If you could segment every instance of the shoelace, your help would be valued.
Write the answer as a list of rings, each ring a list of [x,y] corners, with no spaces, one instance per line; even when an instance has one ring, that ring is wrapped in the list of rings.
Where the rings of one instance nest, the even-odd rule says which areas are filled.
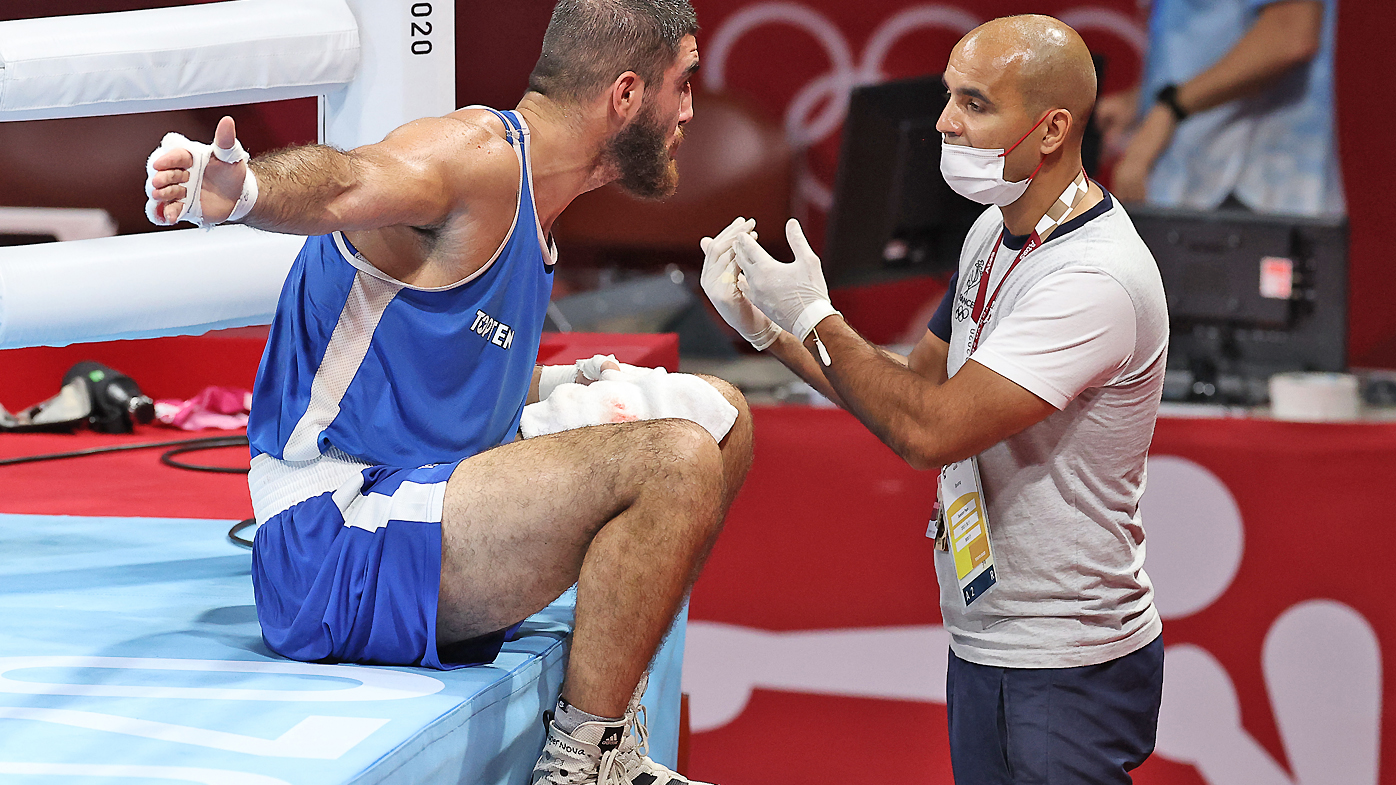
[[[632,715],[630,728],[638,744],[627,750],[619,746],[602,753],[599,762],[597,777],[597,785],[631,785],[626,779],[626,769],[622,761],[622,755],[635,755],[637,759],[647,756],[648,746],[647,713],[644,706],[640,705]]]
[[[619,746],[602,754],[599,765],[597,785],[631,785],[626,778],[626,769],[621,756],[634,756],[637,762],[647,756],[648,748],[647,711],[641,704],[632,714],[629,729],[633,734],[637,743],[627,749]]]
[[[632,701],[628,729],[636,740],[635,746],[628,749],[619,746],[603,753],[598,761],[596,785],[632,785],[626,781],[625,765],[620,760],[623,754],[634,754],[637,760],[648,755],[647,709],[638,699],[643,690],[644,681]],[[567,757],[577,768],[569,770],[560,759],[551,760],[551,768],[564,778],[559,785],[580,785],[589,781],[590,759],[572,755],[568,750]]]
[[[597,785],[629,785],[625,780],[625,773],[624,766],[619,763],[621,750],[617,747],[602,753],[600,757],[597,780]]]
[[[636,751],[639,756],[647,756],[648,750],[647,712],[645,706],[640,704],[632,716],[632,725],[631,729],[637,740]]]

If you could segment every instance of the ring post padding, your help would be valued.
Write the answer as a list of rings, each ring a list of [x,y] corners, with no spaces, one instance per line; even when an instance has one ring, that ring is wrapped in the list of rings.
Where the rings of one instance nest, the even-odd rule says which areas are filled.
[[[403,0],[394,3],[381,0],[347,0],[362,32],[360,76],[343,89],[322,95],[320,106],[320,141],[345,150],[381,141],[392,130],[415,119],[442,116],[455,110],[455,0]]]
[[[359,27],[345,0],[234,0],[193,6],[0,22],[0,121],[105,115],[229,105],[321,95],[354,80],[360,56]]]
[[[0,248],[0,349],[33,346],[61,346],[81,342],[196,334],[212,329],[270,323],[282,284],[306,238],[264,232],[238,225],[227,225],[204,231],[195,229]]]

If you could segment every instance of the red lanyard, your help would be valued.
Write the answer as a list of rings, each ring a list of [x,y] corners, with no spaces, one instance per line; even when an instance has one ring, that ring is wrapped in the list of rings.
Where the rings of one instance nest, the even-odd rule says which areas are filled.
[[[979,283],[975,301],[971,316],[976,326],[969,353],[973,354],[976,349],[993,304],[1007,279],[1019,263],[1033,250],[1040,246],[1041,240],[1036,229],[1032,232],[1025,243],[1019,251],[1008,269],[986,302],[985,296],[996,255],[1006,233],[1006,226],[1001,232],[986,262]]]
[[[970,355],[975,351],[993,305],[1005,282],[1023,258],[1043,243],[1038,228],[1033,230],[996,287],[985,302],[985,296],[997,252],[1007,232],[1005,226],[1001,231],[987,259],[979,281],[977,293],[971,315],[975,325],[975,331],[969,350]],[[1069,215],[1087,191],[1081,190],[1070,202],[1065,213],[1059,219],[1053,220],[1045,216],[1037,224],[1050,234]],[[1088,189],[1090,181],[1083,171],[1064,191],[1058,201],[1063,201],[1083,176]]]

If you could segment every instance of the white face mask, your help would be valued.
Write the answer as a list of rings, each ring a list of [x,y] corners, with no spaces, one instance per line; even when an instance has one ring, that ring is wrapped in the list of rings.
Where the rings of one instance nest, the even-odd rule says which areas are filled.
[[[1046,119],[1045,115],[1016,143],[1008,149],[989,149],[950,144],[943,141],[940,168],[943,177],[948,185],[957,193],[977,203],[1006,206],[1018,200],[1028,188],[1037,172],[1018,182],[1007,182],[1004,177],[1004,168],[1007,154],[1013,150]]]

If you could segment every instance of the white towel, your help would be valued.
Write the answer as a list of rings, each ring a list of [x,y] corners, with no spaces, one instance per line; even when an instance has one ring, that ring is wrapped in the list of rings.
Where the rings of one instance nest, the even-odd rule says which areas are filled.
[[[720,442],[735,422],[739,412],[711,384],[691,374],[668,374],[664,368],[648,369],[625,365],[621,370],[605,370],[600,380],[588,385],[569,383],[558,385],[545,400],[526,406],[522,415],[521,430],[525,439],[593,425],[670,418],[688,419],[702,426]]]

